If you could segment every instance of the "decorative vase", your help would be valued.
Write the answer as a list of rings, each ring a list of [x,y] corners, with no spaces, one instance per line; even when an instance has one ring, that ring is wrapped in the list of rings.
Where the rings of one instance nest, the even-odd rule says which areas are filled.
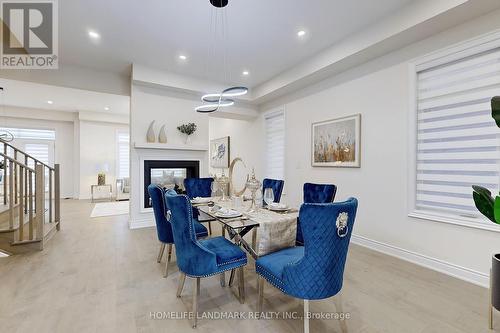
[[[262,185],[261,182],[256,179],[255,175],[254,168],[252,168],[252,173],[251,178],[247,181],[246,186],[251,192],[251,204],[248,210],[248,212],[252,213],[253,212],[257,212],[259,208],[258,207],[256,203],[256,192],[260,190]]]
[[[190,144],[191,142],[191,135],[187,135],[186,133],[185,138],[185,144]]]
[[[98,182],[97,182],[99,186],[102,186],[106,184],[106,179],[105,179],[106,177],[104,173],[99,173],[98,176]]]
[[[152,121],[148,129],[146,138],[148,143],[154,143],[156,138],[153,126],[154,126],[155,121]]]
[[[490,329],[493,329],[493,308],[500,311],[500,254],[495,254],[492,258],[492,266],[490,276],[490,286],[491,298],[489,315],[489,319]]]
[[[165,125],[163,125],[160,130],[158,139],[159,141],[159,143],[167,143],[167,138],[165,130]]]

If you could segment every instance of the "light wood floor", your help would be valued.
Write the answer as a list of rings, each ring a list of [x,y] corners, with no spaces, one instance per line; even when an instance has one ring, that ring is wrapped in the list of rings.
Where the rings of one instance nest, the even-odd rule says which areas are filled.
[[[156,264],[156,256],[159,248],[154,228],[130,231],[127,226],[127,216],[89,218],[93,205],[87,202],[68,200],[62,204],[62,227],[42,252],[0,259],[0,332],[192,332],[189,320],[155,320],[150,318],[150,312],[175,311],[187,311],[191,307],[192,281],[187,280],[181,300],[174,297],[179,275],[174,263],[168,280],[162,277],[164,263]],[[346,271],[343,293],[344,311],[350,313],[351,318],[347,322],[348,332],[468,332],[490,332],[487,328],[487,314],[488,294],[487,290],[418,266],[356,246],[351,245]],[[253,262],[249,262],[245,273],[247,298],[245,305],[240,305],[230,288],[220,288],[218,276],[202,280],[199,311],[256,311],[256,279]],[[214,320],[200,319],[196,332],[303,332],[302,320]],[[264,311],[302,311],[302,303],[266,285]],[[339,322],[335,320],[311,320],[311,332],[341,332]],[[334,299],[311,302],[311,312],[336,312]],[[500,315],[495,313],[497,331],[500,332]]]

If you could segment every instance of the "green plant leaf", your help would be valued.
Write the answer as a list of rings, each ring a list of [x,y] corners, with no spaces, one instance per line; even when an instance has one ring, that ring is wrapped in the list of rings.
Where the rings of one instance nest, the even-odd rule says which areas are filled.
[[[500,126],[500,96],[496,96],[492,98],[491,102],[492,116],[496,123],[499,128]]]
[[[500,224],[500,196],[496,196],[494,204],[494,212],[495,222],[498,224]]]
[[[495,207],[495,200],[491,196],[491,192],[487,189],[483,187],[479,186],[473,186],[474,191],[473,194],[473,198],[477,209],[486,217],[494,223],[498,223],[495,218],[494,205]],[[499,203],[499,210],[500,208],[500,201]],[[499,213],[500,215],[500,210]]]

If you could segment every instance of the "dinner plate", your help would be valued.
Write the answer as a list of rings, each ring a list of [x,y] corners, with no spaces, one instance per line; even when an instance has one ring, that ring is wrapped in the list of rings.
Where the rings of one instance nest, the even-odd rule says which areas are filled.
[[[191,203],[195,204],[206,203],[213,201],[211,197],[196,197],[191,200]]]
[[[286,211],[290,209],[290,207],[281,205],[269,205],[269,209],[272,211],[277,211],[281,212]]]
[[[227,213],[219,212],[215,213],[215,216],[221,218],[234,218],[242,216],[243,215],[239,212],[235,211]]]

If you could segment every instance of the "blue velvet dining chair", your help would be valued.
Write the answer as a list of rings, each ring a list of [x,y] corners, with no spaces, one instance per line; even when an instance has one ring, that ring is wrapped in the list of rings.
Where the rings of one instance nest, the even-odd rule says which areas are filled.
[[[184,185],[186,192],[187,196],[191,199],[198,197],[211,197],[212,191],[211,186],[214,180],[213,178],[185,178],[184,181]],[[195,219],[199,219],[199,212],[197,208],[193,208],[193,216]],[[209,234],[212,235],[211,223],[208,219]],[[204,222],[203,220],[199,222]]]
[[[167,221],[166,216],[167,209],[164,195],[165,193],[175,194],[175,190],[169,190],[165,191],[162,187],[152,184],[148,186],[148,192],[151,198],[156,225],[158,238],[160,242],[160,250],[157,258],[157,262],[160,263],[164,253],[166,245],[168,248],[168,255],[165,267],[165,273],[164,277],[168,277],[168,266],[171,260],[172,248],[174,241],[170,222]],[[196,236],[200,238],[208,236],[207,229],[200,223],[196,222],[194,224]]]
[[[342,290],[344,269],[358,204],[357,199],[351,198],[344,202],[338,203],[314,204],[306,203],[301,206],[299,214],[303,230],[304,240],[304,246],[293,247],[278,251],[261,257],[256,260],[256,271],[258,275],[258,284],[259,296],[257,308],[258,313],[262,311],[264,285],[265,280],[286,294],[304,300],[305,318],[304,323],[305,331],[308,332],[308,324],[309,300],[318,300],[328,298],[336,295]],[[337,306],[342,306],[340,301]],[[337,309],[340,313],[342,309]]]
[[[194,222],[192,210],[192,206],[188,197],[184,195],[175,195],[171,193],[166,193],[166,197],[167,207],[170,209],[168,214],[169,220],[172,226],[173,236],[177,251],[177,264],[181,273],[177,294],[180,298],[186,276],[191,277],[196,279],[193,298],[193,312],[194,318],[193,329],[197,324],[198,299],[200,292],[200,279],[215,275],[222,275],[225,271],[237,269],[239,277],[239,293],[240,303],[244,303],[245,294],[244,287],[244,274],[243,269],[247,262],[247,256],[239,247],[223,237],[216,237],[203,240],[197,240],[194,230]]]
[[[337,189],[336,185],[330,184],[321,184],[305,183],[303,186],[303,203],[330,203],[334,200]],[[297,224],[296,245],[303,245],[303,241],[302,230],[300,222],[300,219],[297,220]]]
[[[280,201],[284,185],[284,181],[280,180],[265,178],[264,180],[263,178],[262,189],[262,194],[264,199],[264,192],[266,188],[273,188],[274,200],[275,203],[279,203]],[[263,205],[266,205],[264,201],[263,200]]]

